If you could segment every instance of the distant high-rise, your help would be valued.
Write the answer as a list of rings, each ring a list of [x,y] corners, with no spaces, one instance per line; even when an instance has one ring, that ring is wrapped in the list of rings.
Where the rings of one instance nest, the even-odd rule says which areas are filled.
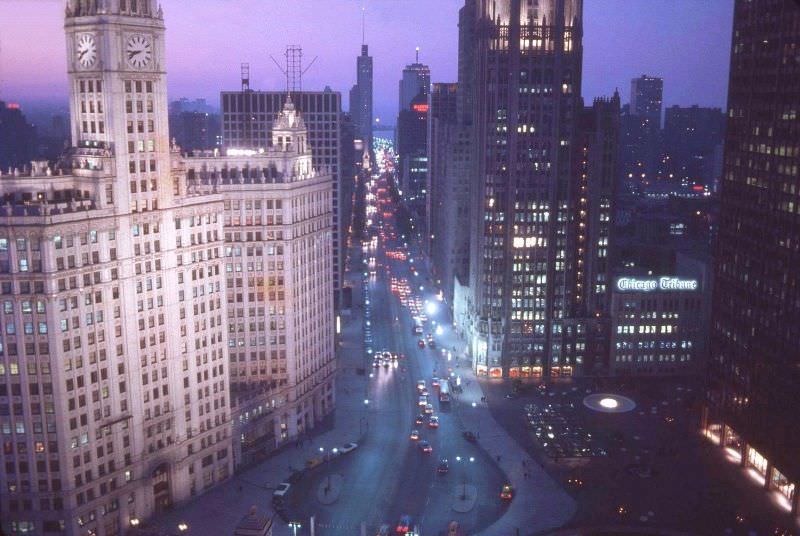
[[[184,111],[177,114],[170,114],[170,135],[183,150],[201,150],[217,148],[221,146],[221,124],[219,115],[205,112],[189,111]]]
[[[362,44],[361,55],[357,57],[357,80],[350,92],[350,110],[356,129],[356,136],[364,141],[367,147],[371,148],[372,143],[373,113],[373,59],[368,53],[368,44]]]
[[[14,168],[28,166],[35,155],[36,137],[36,130],[33,125],[29,124],[21,110],[20,106],[15,103],[6,103],[0,100],[0,169]]]
[[[631,80],[630,108],[630,113],[647,119],[653,130],[658,131],[661,127],[661,118],[663,94],[663,79],[646,75]]]
[[[800,70],[797,63],[797,44],[800,40],[800,6],[793,0],[745,0],[735,2],[726,132],[718,238],[715,259],[709,379],[703,425],[705,434],[744,467],[796,517],[800,503],[800,457],[796,456],[800,442],[800,367],[800,234],[800,137],[797,126],[800,109]]]
[[[659,163],[661,136],[661,120],[663,80],[660,78],[644,75],[631,81],[630,104],[623,109],[621,124],[621,152],[623,173],[627,180],[638,188],[647,189],[662,168]]]
[[[717,162],[718,148],[723,142],[725,123],[725,116],[719,108],[706,108],[695,105],[690,107],[681,107],[676,105],[666,109],[663,139],[664,143],[665,169],[668,177],[687,186],[697,185],[706,186],[710,189],[718,178],[717,174],[721,163]]]
[[[412,101],[410,109],[402,110],[398,118],[397,131],[397,153],[399,161],[399,186],[402,198],[414,212],[421,216],[424,214],[426,201],[426,185],[428,169],[427,156],[427,127],[429,111],[428,96],[420,92]]]
[[[420,94],[428,95],[430,88],[430,68],[426,65],[419,63],[419,50],[417,47],[416,52],[415,62],[406,66],[403,71],[401,80],[399,82],[399,101],[398,112],[411,109],[412,100]]]

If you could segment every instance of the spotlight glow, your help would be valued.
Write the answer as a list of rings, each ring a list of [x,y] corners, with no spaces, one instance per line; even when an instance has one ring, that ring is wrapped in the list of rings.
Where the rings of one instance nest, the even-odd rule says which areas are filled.
[[[619,403],[616,399],[612,398],[604,398],[599,401],[600,405],[605,408],[610,409],[614,409],[618,407]]]

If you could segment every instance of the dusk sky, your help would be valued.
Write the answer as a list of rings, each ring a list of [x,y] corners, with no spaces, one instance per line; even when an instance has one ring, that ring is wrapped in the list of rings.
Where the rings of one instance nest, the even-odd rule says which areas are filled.
[[[456,81],[457,61],[457,13],[464,0],[162,0],[167,28],[169,98],[205,98],[217,106],[221,90],[238,89],[240,62],[250,62],[253,89],[281,89],[285,82],[269,56],[282,60],[286,44],[302,45],[306,62],[318,57],[303,79],[303,89],[321,89],[328,85],[342,93],[345,107],[349,89],[355,81],[355,59],[361,43],[361,7],[366,9],[367,39],[375,67],[375,114],[393,125],[396,114],[398,83],[404,65],[413,61],[415,46],[421,47],[421,61],[431,66],[432,81]],[[624,102],[628,102],[631,78],[644,74],[664,77],[664,99],[666,107],[675,104],[725,107],[733,9],[733,0],[585,0],[583,94],[587,101],[619,88]],[[66,101],[66,65],[63,26],[64,0],[0,0],[0,99],[29,105],[38,100]]]

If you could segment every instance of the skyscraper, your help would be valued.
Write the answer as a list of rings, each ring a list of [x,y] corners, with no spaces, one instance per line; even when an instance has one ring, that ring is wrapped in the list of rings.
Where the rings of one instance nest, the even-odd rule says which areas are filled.
[[[350,92],[350,110],[356,129],[356,135],[365,142],[370,151],[372,144],[373,98],[373,59],[368,53],[368,45],[364,43],[361,48],[361,55],[357,57],[357,80]]]
[[[94,2],[71,0],[66,5],[65,24],[72,137],[72,145],[55,170],[40,162],[27,174],[1,178],[6,224],[0,232],[0,282],[5,306],[0,364],[0,398],[6,406],[14,396],[14,411],[0,413],[3,438],[0,505],[4,532],[118,535],[126,531],[133,519],[148,517],[213,486],[232,473],[222,217],[223,201],[219,192],[182,196],[176,187],[182,180],[168,137],[163,14],[151,0]]]
[[[22,112],[19,104],[0,101],[0,169],[4,169],[27,166],[34,157],[34,149],[36,142],[36,130],[33,125],[29,124]]]
[[[795,517],[798,513],[800,468],[796,445],[800,444],[800,350],[800,270],[800,185],[797,178],[800,165],[800,145],[796,121],[800,107],[800,74],[796,45],[800,39],[800,6],[792,0],[755,0],[735,2],[734,19],[719,227],[715,264],[709,381],[703,427],[710,440],[722,447],[767,488],[775,493]]]
[[[401,79],[398,84],[399,88],[398,94],[399,100],[398,112],[411,109],[412,100],[420,94],[428,95],[430,88],[430,68],[426,65],[419,63],[419,47],[416,51],[415,62],[407,65],[403,70]]]
[[[664,131],[664,154],[666,158],[666,168],[669,178],[686,186],[701,185],[710,189],[719,178],[721,164],[717,157],[719,147],[723,141],[725,125],[725,117],[720,109],[695,106],[681,107],[676,105],[666,109]]]
[[[567,280],[571,182],[575,172],[576,119],[581,111],[582,7],[581,0],[548,0],[533,4],[516,0],[497,1],[468,0],[460,24],[460,36],[470,38],[471,44],[460,43],[459,50],[474,58],[472,121],[475,136],[471,228],[469,324],[463,328],[468,338],[474,367],[479,374],[515,376],[571,374],[583,365],[582,352],[575,357],[563,355],[562,340],[567,331],[563,324],[567,309]],[[584,326],[577,325],[568,327],[583,332]]]
[[[463,164],[469,155],[468,132],[459,128],[457,109],[458,93],[458,83],[434,83],[432,87],[428,120],[428,166],[426,206],[426,240],[434,274],[439,281],[448,304],[452,304],[455,273],[465,275],[468,256],[468,236],[469,180]]]
[[[663,79],[646,75],[643,75],[639,77],[631,80],[630,106],[630,113],[646,119],[653,130],[658,131],[661,127],[661,118],[663,95]]]
[[[426,193],[425,189],[428,169],[427,154],[427,129],[429,110],[428,95],[420,92],[412,101],[409,109],[401,110],[398,118],[397,131],[397,154],[399,162],[399,187],[403,200],[409,208],[420,216],[424,215],[426,200]]]

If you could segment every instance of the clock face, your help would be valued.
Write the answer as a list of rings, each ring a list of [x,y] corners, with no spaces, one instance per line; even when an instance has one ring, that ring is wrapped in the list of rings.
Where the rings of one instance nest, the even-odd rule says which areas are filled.
[[[97,49],[95,39],[92,34],[82,34],[78,39],[76,50],[77,58],[80,65],[85,68],[91,66],[95,63],[97,56]]]
[[[139,35],[134,35],[128,39],[125,53],[128,63],[132,66],[140,69],[148,65],[152,58],[152,44],[145,36]]]

